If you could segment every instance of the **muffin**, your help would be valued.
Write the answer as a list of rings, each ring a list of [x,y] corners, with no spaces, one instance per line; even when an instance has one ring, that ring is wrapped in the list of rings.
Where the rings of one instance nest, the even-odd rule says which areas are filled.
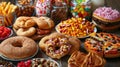
[[[119,11],[115,10],[117,9],[113,9],[110,7],[100,7],[96,9],[93,13],[93,21],[96,25],[97,26],[101,29],[107,31],[115,30],[116,29],[120,27],[120,15]]]

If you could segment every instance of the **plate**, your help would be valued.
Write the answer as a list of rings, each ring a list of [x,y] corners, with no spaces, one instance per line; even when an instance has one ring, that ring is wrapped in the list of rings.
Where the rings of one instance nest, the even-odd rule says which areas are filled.
[[[78,37],[76,36],[70,36],[65,34],[66,36],[72,37],[76,37],[81,39],[89,37],[90,34],[95,33],[97,32],[97,28],[95,26],[94,28],[94,32],[91,33],[85,36]],[[55,27],[55,28],[58,33],[64,34],[64,33],[61,33],[58,28],[59,24]]]
[[[37,51],[35,52],[36,53],[31,56],[26,58],[18,59],[12,59],[8,58],[1,54],[0,53],[0,57],[1,57],[6,60],[15,61],[22,61],[30,59],[35,56],[38,52],[39,51],[39,47],[37,45]]]

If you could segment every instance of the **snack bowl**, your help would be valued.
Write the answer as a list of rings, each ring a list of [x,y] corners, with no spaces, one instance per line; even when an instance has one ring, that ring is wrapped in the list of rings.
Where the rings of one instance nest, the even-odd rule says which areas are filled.
[[[5,30],[9,30],[7,31],[1,31],[0,29],[1,34],[0,37],[0,41],[4,40],[12,36],[13,34],[13,30],[7,27],[1,26],[5,28]]]
[[[97,32],[97,28],[96,28],[95,24],[92,23],[92,22],[85,20],[87,19],[81,18],[73,18],[66,20],[59,23],[55,28],[57,32],[65,35],[71,37],[84,38],[89,37],[90,34],[95,33]]]
[[[86,35],[82,35],[78,37],[76,36],[72,36],[65,34],[66,36],[71,37],[76,37],[81,39],[89,37],[90,34],[95,33],[97,32],[97,28],[95,27],[94,26],[94,31],[91,33]],[[65,33],[61,33],[57,26],[55,28],[58,33],[64,34]]]
[[[21,67],[23,65],[27,67],[40,67],[38,66],[43,67],[60,67],[60,65],[58,64],[59,63],[54,60],[46,58],[33,58],[33,59],[25,61],[22,61],[17,64],[17,67]]]

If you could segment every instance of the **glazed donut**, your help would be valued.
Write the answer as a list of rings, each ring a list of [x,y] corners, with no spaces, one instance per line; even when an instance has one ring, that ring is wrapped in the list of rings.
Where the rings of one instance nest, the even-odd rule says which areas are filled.
[[[40,40],[42,41],[39,42],[39,46],[41,49],[42,50],[45,52],[46,52],[47,55],[53,58],[59,59],[64,56],[68,54],[69,52],[69,54],[73,53],[73,50],[79,50],[80,45],[80,41],[79,41],[75,38],[70,38],[69,40],[69,37],[67,37],[59,33],[55,33],[57,32],[53,33],[50,35],[46,36]],[[70,40],[74,40],[72,42],[68,41]],[[73,43],[73,42],[77,42],[77,43]],[[75,45],[77,44],[77,46]]]
[[[27,58],[34,55],[37,51],[37,45],[34,40],[31,39],[27,37],[21,36],[14,36],[16,37],[12,37],[5,40],[0,44],[0,53],[4,56],[10,59],[22,59]]]
[[[13,26],[17,29],[18,28],[28,28],[34,26],[35,26],[36,22],[30,17],[20,16],[22,17],[18,17],[15,22]]]
[[[33,27],[31,27],[27,29],[21,28],[19,28],[16,32],[17,35],[24,36],[31,36],[35,34],[36,33],[36,29]]]
[[[38,24],[38,28],[43,29],[50,29],[54,27],[54,23],[50,18],[46,17],[42,17],[36,18],[37,17],[32,17],[34,20],[35,21],[36,21],[37,26]]]

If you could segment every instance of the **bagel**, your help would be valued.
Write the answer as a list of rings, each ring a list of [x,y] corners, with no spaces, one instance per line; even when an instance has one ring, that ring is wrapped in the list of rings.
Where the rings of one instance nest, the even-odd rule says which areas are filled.
[[[24,36],[31,36],[35,34],[36,33],[36,29],[33,27],[31,27],[27,29],[21,28],[19,28],[16,32],[17,35]]]
[[[12,37],[5,40],[0,44],[0,54],[6,57],[6,58],[13,59],[22,59],[30,57],[34,55],[37,51],[37,45],[35,41],[27,37],[21,36],[14,36],[16,37]]]
[[[54,23],[53,20],[49,19],[51,18],[45,17],[41,17],[37,18],[35,17],[31,17],[35,20],[33,21],[36,21],[36,23],[38,26],[38,28],[43,29],[50,29],[54,27]]]
[[[36,22],[30,17],[20,16],[22,17],[18,17],[15,22],[13,26],[19,28],[17,27],[22,28],[20,27],[24,28],[28,28],[34,26],[35,26]]]

